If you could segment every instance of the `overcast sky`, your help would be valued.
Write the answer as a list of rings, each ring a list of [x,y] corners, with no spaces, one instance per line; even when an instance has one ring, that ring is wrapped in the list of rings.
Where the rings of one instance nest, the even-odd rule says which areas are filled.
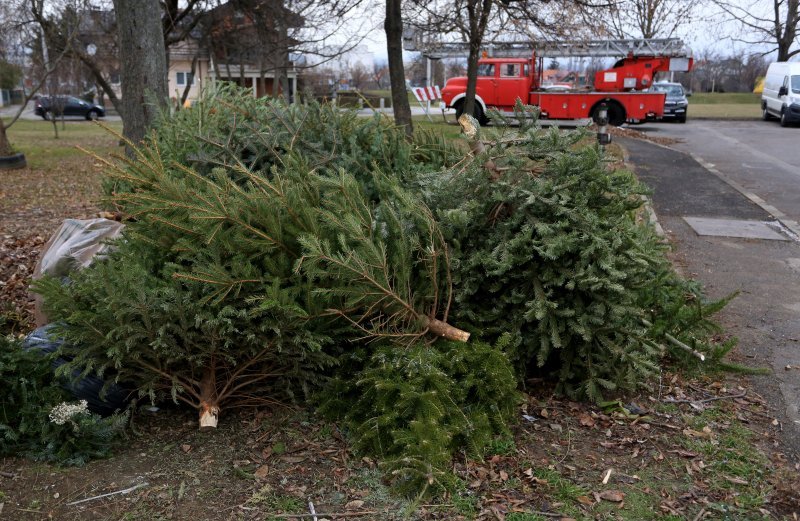
[[[720,22],[720,16],[713,14],[709,8],[700,13],[700,19],[681,28],[679,36],[690,47],[696,56],[703,54],[708,51],[724,56],[736,55],[742,53],[765,52],[767,47],[748,45],[734,41],[739,32],[739,25],[729,22]],[[372,29],[368,33],[363,43],[373,54],[375,59],[386,60],[386,42],[383,27],[383,7],[377,7],[374,3],[367,17],[371,22]],[[412,58],[416,54],[406,52],[406,59]],[[364,19],[364,13],[358,15],[362,24]],[[743,4],[750,0],[742,0]]]

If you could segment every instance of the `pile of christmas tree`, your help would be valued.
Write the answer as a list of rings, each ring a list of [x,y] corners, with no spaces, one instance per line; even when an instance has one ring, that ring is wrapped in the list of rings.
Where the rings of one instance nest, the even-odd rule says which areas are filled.
[[[542,132],[532,119],[513,129],[501,127],[476,156],[436,135],[421,133],[410,143],[385,117],[363,118],[320,104],[288,106],[221,86],[190,109],[168,115],[133,157],[108,164],[108,201],[127,218],[127,230],[110,255],[65,283],[47,278],[36,286],[71,350],[71,367],[113,373],[156,401],[168,397],[199,409],[201,425],[214,426],[222,409],[317,397],[324,411],[344,418],[357,448],[380,456],[398,486],[414,493],[446,485],[452,453],[465,447],[477,455],[493,435],[504,432],[515,409],[517,383],[536,370],[554,378],[563,392],[598,400],[603,390],[632,389],[645,384],[667,353],[712,349],[703,339],[710,324],[697,289],[673,274],[657,236],[637,219],[643,189],[629,173],[609,171],[597,146],[581,145],[584,133]]]

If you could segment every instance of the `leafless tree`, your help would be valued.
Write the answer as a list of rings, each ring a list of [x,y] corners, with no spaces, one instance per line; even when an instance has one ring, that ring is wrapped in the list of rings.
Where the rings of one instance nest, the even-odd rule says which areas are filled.
[[[65,21],[60,40],[50,41],[33,21],[32,11],[36,9],[43,10],[44,0],[17,0],[3,4],[0,13],[0,46],[3,50],[5,58],[23,68],[26,78],[24,84],[21,105],[9,122],[5,123],[0,119],[0,154],[10,153],[11,149],[6,132],[19,118],[27,104],[45,84],[52,93],[58,93],[64,80],[63,73],[59,79],[59,70],[77,33],[74,21]],[[58,136],[58,129],[54,121],[53,127],[56,139]]]
[[[351,87],[360,91],[366,88],[370,80],[370,73],[366,66],[359,61],[357,61],[348,67],[348,73]]]
[[[704,2],[703,0],[617,0],[609,5],[607,9],[598,10],[597,14],[603,15],[600,19],[604,22],[603,26],[610,37],[617,38],[668,38],[676,36],[680,29],[689,26]]]
[[[777,51],[777,61],[787,61],[800,52],[800,0],[713,0],[720,10],[721,18],[738,24],[740,32],[732,38],[736,41],[755,46],[766,46],[764,55]]]
[[[372,69],[371,78],[374,83],[378,89],[385,89],[388,85],[388,67],[386,62],[381,60],[375,60],[372,65]]]
[[[406,89],[404,64],[403,59],[403,21],[401,5],[401,0],[386,0],[386,8],[384,26],[387,42],[387,50],[393,110],[395,123],[404,129],[408,137],[413,136],[413,124],[411,118],[411,112]]]

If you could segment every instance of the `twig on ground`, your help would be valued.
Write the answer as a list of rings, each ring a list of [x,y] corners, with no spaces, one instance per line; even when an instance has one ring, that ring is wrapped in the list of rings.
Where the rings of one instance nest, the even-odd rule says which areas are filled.
[[[564,462],[568,456],[570,452],[571,448],[571,432],[568,428],[567,435],[568,433],[568,445],[566,450],[563,456],[556,464],[560,464]]]
[[[360,512],[327,513],[321,513],[313,514],[309,513],[299,514],[267,514],[266,518],[275,518],[288,519],[297,518],[320,517],[326,518],[349,517],[355,517],[378,514],[378,511],[362,511]]]
[[[734,399],[743,397],[746,395],[746,391],[733,395],[717,396],[709,398],[697,400],[683,400],[667,399],[663,400],[664,403],[668,403],[677,404],[681,403],[698,404],[706,403],[720,400],[729,399]]]
[[[3,471],[0,471],[0,476],[13,479],[13,478],[17,477],[17,474],[15,473]]]
[[[102,498],[120,494],[126,494],[150,484],[145,482],[146,483],[141,483],[123,490],[116,491],[80,500],[67,503],[68,506],[76,505],[82,503]]]
[[[563,514],[559,513],[548,512],[538,511],[531,511],[527,513],[529,513],[535,515],[543,516],[544,517],[559,518],[568,517]]]

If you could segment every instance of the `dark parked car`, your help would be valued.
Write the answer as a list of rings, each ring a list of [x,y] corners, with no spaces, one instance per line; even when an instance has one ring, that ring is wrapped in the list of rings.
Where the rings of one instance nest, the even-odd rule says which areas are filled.
[[[659,82],[653,84],[651,90],[654,92],[662,92],[666,93],[666,97],[663,118],[664,120],[673,119],[680,123],[686,123],[688,108],[688,102],[687,95],[680,83]]]
[[[104,107],[95,104],[89,103],[73,96],[40,96],[36,103],[35,110],[35,114],[47,120],[54,116],[56,117],[67,116],[78,116],[86,118],[88,120],[96,120],[97,118],[106,116]]]

